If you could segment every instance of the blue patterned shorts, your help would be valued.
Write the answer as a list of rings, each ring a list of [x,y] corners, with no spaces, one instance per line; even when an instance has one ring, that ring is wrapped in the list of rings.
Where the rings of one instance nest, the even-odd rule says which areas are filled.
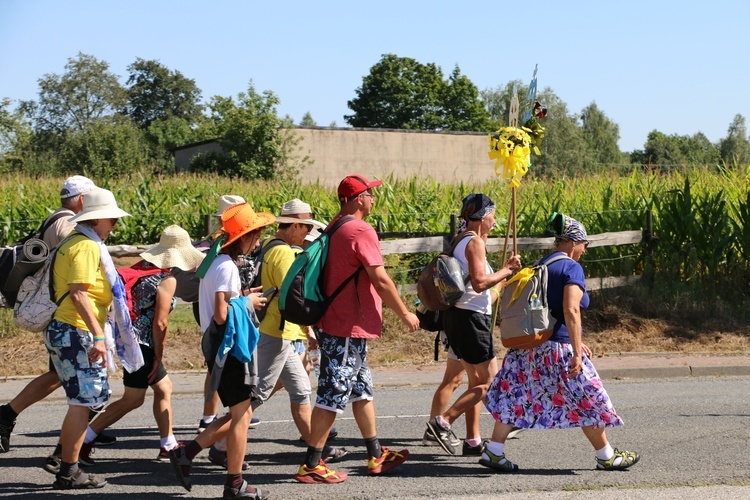
[[[302,355],[306,350],[305,342],[302,340],[296,340],[290,341],[295,351],[298,355]]]
[[[87,354],[93,345],[93,335],[87,331],[53,319],[44,332],[44,341],[55,369],[64,389],[70,405],[86,406],[93,407],[102,405],[108,401],[110,393],[106,368],[100,363],[90,363]]]
[[[321,354],[321,361],[316,400],[316,406],[337,413],[342,413],[349,402],[373,399],[373,384],[370,369],[366,359],[367,351],[367,340],[332,336],[320,330],[318,334],[318,341]]]

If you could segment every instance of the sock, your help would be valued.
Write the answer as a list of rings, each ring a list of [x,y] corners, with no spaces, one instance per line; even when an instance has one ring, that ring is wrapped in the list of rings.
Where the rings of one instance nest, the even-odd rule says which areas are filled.
[[[214,448],[220,451],[225,452],[227,451],[227,445],[226,438],[216,441],[213,445]]]
[[[307,468],[313,468],[317,466],[322,458],[323,448],[316,448],[308,445],[304,463]]]
[[[607,445],[599,450],[596,450],[596,457],[601,460],[607,460],[611,459],[614,455],[614,451],[609,442]]]
[[[54,450],[52,455],[60,457],[61,456],[62,448],[61,444],[58,442]]]
[[[91,429],[91,427],[87,427],[86,433],[84,441],[85,444],[89,444],[95,440],[98,434]]]
[[[178,447],[178,443],[174,437],[171,433],[168,437],[164,438],[160,438],[160,446],[168,451],[177,447]]]
[[[237,489],[241,488],[243,481],[241,472],[237,474],[227,474],[225,482],[225,488],[232,488]]]
[[[364,439],[369,457],[380,458],[382,454],[382,449],[378,439],[375,435],[374,437]]]
[[[491,453],[497,456],[504,456],[504,443],[495,442],[490,440],[487,444],[485,449]],[[489,460],[489,456],[483,452],[481,457],[486,460]],[[507,461],[504,457],[499,460],[498,464],[503,464]]]
[[[9,403],[4,405],[0,406],[0,420],[4,421],[8,423],[13,423],[16,419],[18,415],[12,408]]]
[[[203,449],[194,439],[185,445],[185,455],[187,459],[192,461]]]
[[[214,414],[212,415],[203,415],[203,417],[202,419],[205,424],[209,424],[216,420],[217,416],[218,415]]]
[[[61,477],[72,477],[77,471],[79,467],[77,462],[71,463],[61,462],[60,470],[59,475]]]
[[[438,421],[443,428],[447,430],[451,429],[451,424],[441,416],[438,416]]]
[[[482,441],[481,437],[476,437],[478,438],[465,439],[465,441],[468,446],[475,447],[482,445]]]

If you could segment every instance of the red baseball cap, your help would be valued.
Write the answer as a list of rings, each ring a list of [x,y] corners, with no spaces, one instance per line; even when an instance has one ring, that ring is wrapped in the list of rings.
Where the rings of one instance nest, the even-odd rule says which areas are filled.
[[[354,174],[346,177],[342,180],[338,187],[338,198],[352,198],[364,192],[368,189],[382,185],[382,180],[370,181],[360,174]]]

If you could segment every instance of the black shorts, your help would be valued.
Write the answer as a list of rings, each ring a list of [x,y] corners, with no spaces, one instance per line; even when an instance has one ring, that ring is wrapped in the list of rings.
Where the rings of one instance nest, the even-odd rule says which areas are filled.
[[[229,353],[226,358],[217,390],[220,399],[224,407],[231,407],[243,402],[254,398],[255,390],[258,383],[257,351],[253,353],[251,361],[247,363],[243,363]],[[201,345],[209,373],[213,370],[215,359],[225,332],[226,325],[217,325],[213,320],[202,338]]]
[[[150,384],[153,385],[165,378],[168,374],[162,363],[157,370],[153,383],[149,383],[148,376],[152,369],[155,356],[154,349],[143,345],[140,345],[144,360],[144,366],[130,374],[127,370],[123,370],[123,385],[126,387],[144,389],[148,388]]]
[[[457,357],[471,364],[480,364],[496,357],[492,332],[492,316],[483,313],[452,307],[445,311],[444,320],[444,326],[449,345]]]

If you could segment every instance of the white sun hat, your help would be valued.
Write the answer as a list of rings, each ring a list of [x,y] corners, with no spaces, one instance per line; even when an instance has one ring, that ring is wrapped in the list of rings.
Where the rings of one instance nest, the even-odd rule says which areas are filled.
[[[112,192],[108,190],[97,187],[83,194],[83,208],[81,212],[68,219],[71,222],[75,222],[99,219],[112,219],[130,216],[130,214],[119,208]]]
[[[218,210],[213,215],[217,217],[221,217],[225,210],[231,206],[242,203],[245,203],[246,201],[243,197],[236,195],[224,195],[219,198],[218,206]]]
[[[310,224],[317,228],[325,229],[326,225],[323,223],[318,221],[311,217],[309,218],[294,217],[295,215],[306,214],[310,214],[312,217],[312,210],[310,205],[298,199],[293,199],[286,202],[282,205],[281,215],[276,217],[276,223],[295,223]]]
[[[96,188],[94,182],[90,179],[84,176],[78,175],[74,175],[66,179],[60,192],[60,197],[64,199],[88,192]]]
[[[185,271],[189,271],[200,265],[206,255],[194,247],[187,231],[177,225],[171,225],[164,229],[160,237],[159,243],[140,255],[143,259],[159,268],[166,269],[175,267]]]

